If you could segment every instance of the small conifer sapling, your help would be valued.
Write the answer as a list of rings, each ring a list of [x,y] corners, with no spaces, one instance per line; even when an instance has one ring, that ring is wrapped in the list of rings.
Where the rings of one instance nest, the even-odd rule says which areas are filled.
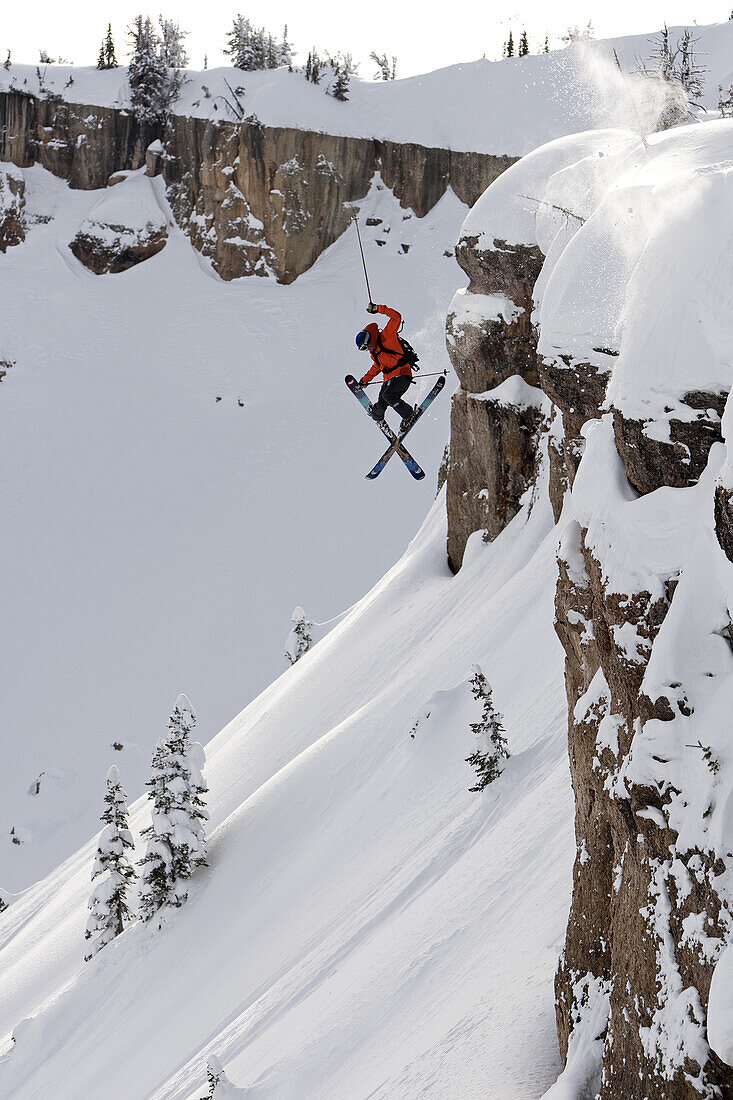
[[[470,727],[477,740],[477,748],[466,760],[475,770],[477,778],[476,784],[468,790],[478,793],[502,774],[501,761],[509,758],[509,754],[502,717],[494,708],[491,688],[478,665],[473,665],[469,681],[472,695],[481,712],[478,721],[471,723]]]
[[[313,643],[313,632],[314,623],[306,618],[305,613],[300,606],[296,606],[292,615],[292,628],[286,642],[285,655],[291,665],[296,663],[311,647]]]

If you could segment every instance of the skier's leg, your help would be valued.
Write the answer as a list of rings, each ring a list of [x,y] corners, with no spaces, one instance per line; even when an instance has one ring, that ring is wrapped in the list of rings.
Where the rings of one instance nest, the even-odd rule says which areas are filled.
[[[390,403],[387,396],[389,383],[385,381],[380,388],[379,397],[373,404],[371,412],[372,418],[376,420],[383,420],[385,415],[387,405]]]
[[[403,420],[410,418],[414,412],[414,408],[402,399],[404,395],[411,383],[409,376],[400,376],[388,381],[383,388],[386,403],[394,409]],[[382,393],[380,393],[380,401],[382,398]]]

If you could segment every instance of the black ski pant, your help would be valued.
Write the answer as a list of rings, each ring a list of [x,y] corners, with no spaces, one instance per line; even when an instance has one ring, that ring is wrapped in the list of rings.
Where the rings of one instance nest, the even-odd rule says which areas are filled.
[[[372,416],[378,420],[383,420],[387,406],[393,407],[403,420],[413,415],[414,408],[402,399],[411,383],[411,377],[402,375],[384,382],[380,389],[379,398],[373,405]]]

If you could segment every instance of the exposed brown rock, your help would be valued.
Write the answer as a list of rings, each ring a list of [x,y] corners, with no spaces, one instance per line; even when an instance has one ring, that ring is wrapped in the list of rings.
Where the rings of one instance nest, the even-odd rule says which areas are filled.
[[[507,243],[502,240],[494,240],[494,249],[478,249],[478,237],[470,236],[461,238],[456,249],[456,256],[460,265],[469,276],[469,290],[474,293],[493,294],[503,294],[518,306],[531,305],[534,286],[544,263],[544,257],[538,247]]]
[[[25,221],[24,217],[25,199],[25,181],[20,173],[0,168],[0,252],[5,253],[8,247],[21,243],[25,238]]]
[[[587,420],[598,417],[605,397],[611,366],[604,370],[590,363],[573,361],[570,356],[564,355],[553,361],[545,360],[539,367],[540,386],[562,412],[565,435],[576,439],[580,437],[580,430]]]
[[[729,560],[733,563],[733,491],[720,485],[716,487],[714,507],[715,511],[715,528],[718,541]]]
[[[255,120],[235,124],[174,116],[169,121],[165,136],[166,154],[163,170],[177,221],[191,234],[194,244],[211,257],[215,267],[224,279],[273,270],[281,282],[290,282],[311,266],[320,253],[344,232],[353,216],[347,204],[364,198],[378,169],[401,202],[423,216],[440,199],[457,171],[461,191],[469,192],[494,178],[511,158],[449,153],[442,150],[275,127],[264,127]]]
[[[534,407],[521,407],[485,399],[478,399],[460,390],[453,399],[448,498],[448,559],[454,572],[460,568],[467,539],[473,531],[484,530],[487,538],[493,540],[518,512],[520,500],[536,473],[537,438],[542,421],[541,411]]]
[[[519,500],[536,471],[540,416],[538,410],[472,399],[471,395],[483,394],[516,375],[532,386],[539,384],[536,335],[531,322],[533,286],[544,262],[539,248],[494,241],[495,250],[477,251],[477,237],[462,238],[455,255],[469,276],[468,299],[472,295],[500,295],[509,306],[506,318],[467,321],[465,317],[451,311],[446,322],[447,349],[462,388],[453,398],[450,459],[447,482],[448,536],[448,557],[452,570],[460,569],[467,539],[474,530],[486,530],[488,538],[494,539],[518,511]]]
[[[576,801],[576,837],[578,845],[572,902],[564,950],[556,978],[556,1008],[561,1049],[566,1052],[569,1034],[583,1007],[576,1001],[582,978],[589,974],[604,981],[610,992],[610,1013],[604,1052],[601,1100],[686,1100],[705,1095],[733,1096],[733,1072],[707,1051],[702,1065],[683,1055],[676,1069],[664,1068],[645,1046],[643,1037],[655,1023],[666,976],[660,969],[660,951],[685,988],[693,987],[701,999],[698,1023],[702,1029],[713,968],[684,933],[683,922],[693,914],[703,914],[707,936],[723,938],[719,901],[713,883],[720,870],[706,853],[675,851],[675,834],[666,823],[663,809],[671,794],[652,785],[615,788],[614,780],[644,722],[652,718],[670,720],[676,715],[667,699],[649,700],[639,691],[648,658],[676,587],[667,585],[667,598],[654,599],[646,592],[619,594],[609,590],[602,567],[585,545],[584,532],[572,524],[560,553],[556,606],[556,630],[566,652],[566,686],[569,710],[569,756]],[[621,645],[615,628],[632,626],[639,641],[630,649]],[[672,857],[693,883],[689,894],[679,893]],[[602,691],[591,694],[589,706],[578,705],[595,675],[603,673]],[[691,1077],[705,1083],[701,1092],[692,1087]]]
[[[706,394],[694,392],[686,394],[682,401],[697,412],[697,417],[690,422],[672,419],[669,428],[670,442],[663,442],[648,435],[644,430],[647,422],[626,418],[619,410],[614,410],[614,427],[617,449],[623,461],[629,481],[643,495],[663,486],[685,487],[696,483],[706,466],[710,449],[713,444],[722,440],[720,421],[727,397],[726,392]]]
[[[156,229],[150,232],[140,231],[133,232],[127,227],[119,225],[108,225],[104,228],[114,234],[112,240],[107,233],[96,237],[91,233],[79,232],[69,246],[74,255],[90,270],[96,274],[119,273],[140,263],[160,252],[167,242],[167,233],[165,229]]]
[[[523,311],[511,324],[500,319],[483,321],[478,324],[465,324],[458,321],[454,313],[449,313],[446,323],[447,346],[451,362],[464,390],[470,393],[483,393],[518,373],[531,385],[537,385],[538,379],[536,348],[536,336],[531,324],[531,302],[521,305]]]

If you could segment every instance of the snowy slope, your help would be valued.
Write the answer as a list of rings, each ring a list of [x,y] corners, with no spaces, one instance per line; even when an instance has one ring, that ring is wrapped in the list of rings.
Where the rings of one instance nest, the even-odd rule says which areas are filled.
[[[0,294],[4,303],[0,358],[15,361],[0,389],[2,617],[7,643],[0,667],[0,705],[4,735],[16,748],[5,764],[0,812],[0,890],[18,890],[56,865],[96,830],[107,768],[116,762],[131,797],[141,792],[152,752],[178,692],[185,690],[199,713],[198,737],[205,742],[286,666],[283,650],[295,604],[320,623],[340,614],[393,564],[428,510],[447,433],[448,393],[415,430],[413,449],[429,476],[417,485],[396,458],[374,485],[363,480],[385,443],[343,384],[345,373],[365,368],[352,340],[367,318],[359,254],[354,233],[345,235],[293,287],[255,279],[223,284],[172,224],[164,251],[128,272],[98,277],[88,273],[67,248],[80,226],[96,215],[100,192],[73,191],[38,167],[25,171],[30,217],[52,219],[30,225],[27,241],[0,257]],[[400,307],[426,371],[447,367],[442,320],[460,272],[450,252],[467,209],[450,192],[423,221],[411,216],[377,183],[362,209],[383,219],[383,226],[363,229],[374,292]],[[120,208],[127,188],[137,210],[171,220],[159,182],[137,176],[100,195]],[[38,795],[27,793],[42,772]]]
[[[226,67],[191,73],[175,110],[180,114],[214,118],[234,118],[225,103],[232,98],[225,81],[235,88],[244,87],[242,101],[246,114],[256,114],[263,124],[321,131],[336,135],[369,137],[449,149],[519,156],[560,135],[603,126],[635,126],[646,109],[647,85],[639,95],[619,78],[613,50],[627,74],[651,58],[658,29],[651,26],[648,34],[581,44],[545,54],[494,61],[483,59],[396,81],[352,80],[348,102],[342,103],[325,94],[326,78],[319,87],[305,81],[303,74],[282,69],[247,73]],[[13,64],[9,70],[0,69],[0,91],[12,87],[37,94],[45,88],[72,102],[108,106],[126,106],[130,100],[125,68],[106,71],[66,66],[43,66],[41,89],[36,66]],[[733,22],[694,28],[697,56],[707,70],[702,105],[709,110],[717,106],[719,84],[726,90],[733,79]],[[670,40],[674,46],[684,28],[670,27]]]
[[[561,650],[552,630],[556,535],[545,493],[489,547],[475,535],[458,578],[446,571],[443,496],[401,561],[320,645],[277,681],[209,745],[207,770],[212,818],[211,868],[200,875],[189,902],[162,933],[137,925],[86,967],[81,961],[91,846],[13,904],[0,923],[0,1014],[18,1040],[0,1065],[0,1093],[18,1098],[109,1094],[129,1097],[190,1098],[202,1095],[206,1054],[219,1055],[232,1081],[253,1097],[538,1097],[559,1072],[551,984],[567,913],[573,846]],[[464,759],[472,749],[465,680],[475,660],[483,666],[506,724],[512,756],[500,781],[483,796],[468,793],[473,774]],[[430,710],[411,739],[414,715]],[[147,818],[138,805],[135,828]]]

